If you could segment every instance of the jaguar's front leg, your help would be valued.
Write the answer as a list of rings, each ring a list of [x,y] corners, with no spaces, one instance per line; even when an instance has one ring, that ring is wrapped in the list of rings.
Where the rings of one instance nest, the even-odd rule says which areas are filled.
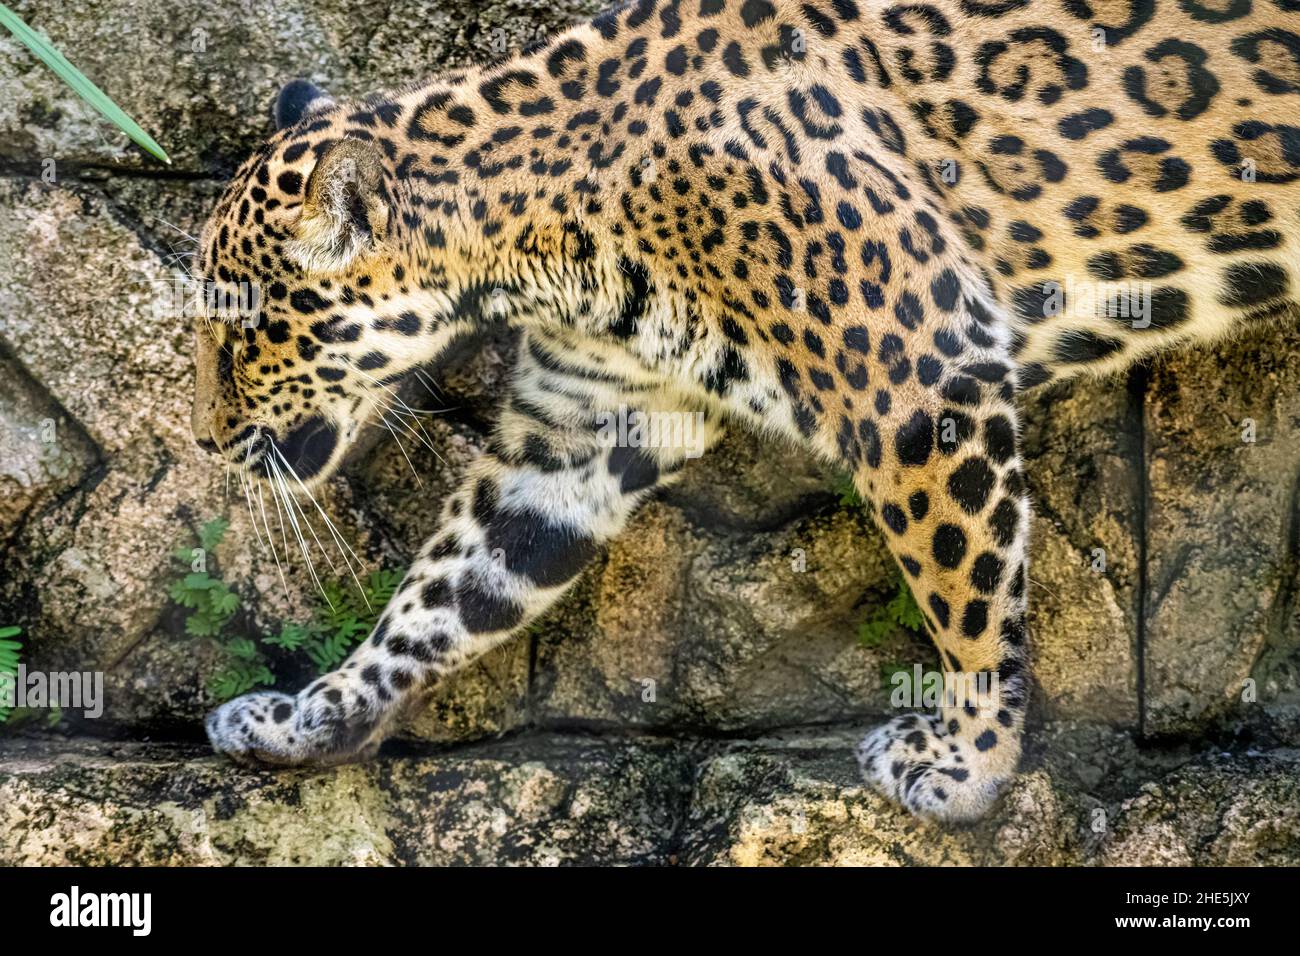
[[[604,542],[619,532],[634,507],[692,456],[702,452],[715,435],[701,414],[670,407],[654,388],[628,388],[599,373],[560,364],[536,341],[526,346],[489,452],[473,465],[461,488],[447,501],[439,530],[424,546],[371,636],[339,669],[319,679],[298,694],[254,693],[225,704],[208,716],[207,731],[215,750],[243,761],[276,764],[333,764],[363,758],[373,752],[410,704],[420,700],[431,685],[507,639],[557,599]],[[653,413],[675,416],[685,427],[666,431],[684,439],[650,444],[619,422]]]

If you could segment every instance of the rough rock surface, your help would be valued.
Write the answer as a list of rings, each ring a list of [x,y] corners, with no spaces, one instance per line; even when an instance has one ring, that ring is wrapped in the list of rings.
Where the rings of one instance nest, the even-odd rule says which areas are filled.
[[[1111,731],[1098,742],[1126,757],[1125,769],[1086,789],[1069,760],[1069,729],[1050,728],[1049,737],[1062,751],[1032,762],[991,817],[972,827],[946,830],[909,819],[862,785],[845,755],[853,737],[835,731],[733,741],[685,741],[656,737],[531,735],[514,740],[465,746],[450,754],[397,756],[328,772],[242,772],[191,748],[172,746],[10,746],[0,763],[0,864],[246,865],[647,864],[712,865],[1300,865],[1300,752],[1244,755],[1189,751],[1146,758]]]
[[[1300,564],[1300,333],[1267,329],[1230,347],[1193,353],[1157,370],[1145,416],[1151,493],[1148,504],[1146,638],[1148,676],[1147,725],[1152,733],[1190,732],[1214,720],[1231,722],[1255,705],[1250,698],[1268,702],[1275,711],[1300,704],[1300,606],[1296,602]]]
[[[1030,599],[1039,684],[1028,770],[989,822],[947,834],[909,820],[858,785],[848,750],[855,733],[891,711],[883,673],[935,658],[925,642],[900,629],[872,648],[855,641],[856,626],[894,593],[894,575],[877,533],[833,491],[834,476],[778,447],[735,433],[642,512],[551,615],[441,689],[377,765],[312,774],[239,773],[204,755],[198,744],[219,652],[190,634],[167,594],[175,549],[217,514],[232,520],[212,566],[242,597],[238,631],[257,636],[306,615],[317,600],[301,555],[258,545],[253,511],[188,437],[189,328],[162,299],[224,178],[266,132],[270,100],[283,80],[303,75],[347,96],[515,49],[601,6],[600,0],[502,0],[490,3],[221,0],[198,9],[176,0],[56,4],[11,3],[164,144],[176,164],[166,170],[126,143],[7,35],[0,38],[0,625],[20,624],[29,667],[104,671],[106,714],[93,722],[69,712],[54,730],[30,720],[0,732],[0,863],[76,862],[1229,863],[1296,863],[1300,739],[1300,330],[1264,327],[1239,341],[1161,361],[1122,380],[1089,381],[1032,395],[1024,402],[1026,463],[1035,501]],[[432,449],[376,429],[320,503],[368,568],[400,566],[428,534],[443,496],[483,445],[513,346],[499,331],[462,345],[404,394],[421,408]],[[313,669],[282,654],[273,659],[282,686],[298,686]]]

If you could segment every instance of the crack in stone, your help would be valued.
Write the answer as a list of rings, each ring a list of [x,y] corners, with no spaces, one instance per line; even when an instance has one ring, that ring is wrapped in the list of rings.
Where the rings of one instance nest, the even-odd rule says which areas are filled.
[[[1129,397],[1127,413],[1133,423],[1136,457],[1134,466],[1137,479],[1137,526],[1135,536],[1137,556],[1137,579],[1135,585],[1135,626],[1134,645],[1138,715],[1138,735],[1142,736],[1146,734],[1147,712],[1146,629],[1148,606],[1148,555],[1149,507],[1151,492],[1148,464],[1148,438],[1146,426],[1147,406],[1151,381],[1150,369],[1145,363],[1138,363],[1129,372],[1126,384]]]
[[[1272,652],[1285,651],[1288,625],[1295,615],[1297,598],[1300,593],[1300,469],[1293,477],[1287,500],[1287,520],[1284,528],[1282,546],[1282,560],[1277,591],[1269,611],[1269,625],[1267,635],[1256,658],[1251,665],[1250,672],[1254,673],[1261,661]]]

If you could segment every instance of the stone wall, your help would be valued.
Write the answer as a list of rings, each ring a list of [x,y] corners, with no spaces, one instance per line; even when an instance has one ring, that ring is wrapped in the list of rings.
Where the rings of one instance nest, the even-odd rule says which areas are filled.
[[[1137,862],[1300,862],[1300,793],[1294,747],[1300,743],[1300,331],[1276,327],[1110,379],[1035,394],[1025,403],[1027,464],[1036,505],[1030,594],[1039,683],[1026,773],[992,821],[955,835],[919,826],[858,785],[849,749],[853,736],[889,711],[882,671],[935,656],[903,630],[871,649],[855,641],[856,625],[892,594],[892,570],[878,534],[832,490],[834,477],[778,447],[735,434],[638,516],[560,605],[528,633],[448,684],[376,765],[322,773],[237,773],[204,754],[200,723],[218,656],[166,598],[174,550],[217,514],[232,520],[215,565],[249,608],[239,625],[259,634],[308,612],[314,590],[296,551],[280,570],[256,540],[244,501],[189,438],[190,329],[153,307],[230,171],[268,131],[270,102],[283,80],[303,75],[344,96],[408,82],[448,65],[485,61],[596,10],[600,0],[463,4],[441,0],[221,0],[198,7],[180,0],[11,4],[163,143],[175,164],[164,168],[132,148],[10,37],[0,40],[0,625],[21,624],[29,667],[105,671],[105,716],[0,730],[0,863],[73,862]],[[502,334],[467,343],[430,371],[438,392],[411,385],[406,400],[441,412],[425,424],[437,452],[408,443],[406,453],[378,431],[323,494],[323,505],[369,567],[402,565],[432,527],[442,497],[482,447],[513,344]],[[281,659],[281,681],[293,687],[311,672]]]

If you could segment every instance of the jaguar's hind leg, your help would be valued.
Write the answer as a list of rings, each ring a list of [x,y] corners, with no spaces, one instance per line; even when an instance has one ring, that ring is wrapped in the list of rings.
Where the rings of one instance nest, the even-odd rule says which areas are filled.
[[[971,348],[955,331],[947,345],[957,360],[927,389],[911,378],[910,387],[893,389],[889,411],[878,421],[880,439],[855,471],[855,481],[876,517],[924,615],[945,667],[944,702],[937,713],[912,710],[873,730],[861,742],[858,753],[864,776],[877,788],[919,815],[951,821],[982,816],[1014,773],[1018,760],[1029,676],[1025,623],[1028,502],[1017,447],[1017,418],[1012,402],[1014,372],[1008,363],[988,359],[991,349]]]

